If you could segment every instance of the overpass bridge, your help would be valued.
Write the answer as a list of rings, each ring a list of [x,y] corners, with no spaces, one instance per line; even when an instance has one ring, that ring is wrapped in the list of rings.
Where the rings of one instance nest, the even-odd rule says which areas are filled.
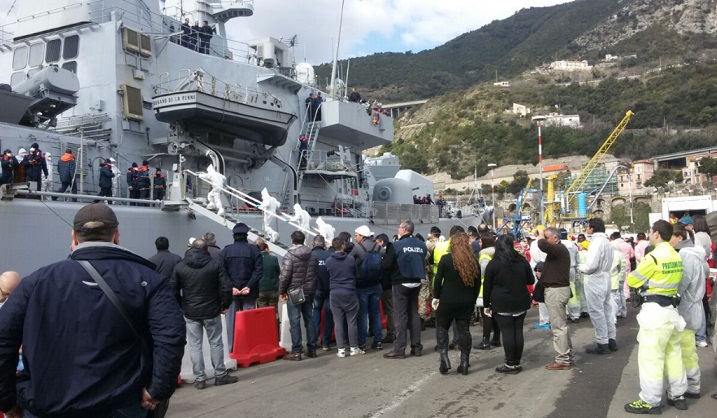
[[[391,117],[395,119],[399,117],[402,111],[406,111],[413,107],[422,105],[429,100],[418,100],[416,101],[412,101],[404,102],[389,104],[385,104],[381,107],[390,111]]]

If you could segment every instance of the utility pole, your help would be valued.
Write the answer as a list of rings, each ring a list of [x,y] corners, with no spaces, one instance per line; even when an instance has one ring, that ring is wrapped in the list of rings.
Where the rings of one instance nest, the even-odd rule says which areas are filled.
[[[495,219],[496,205],[494,187],[494,168],[498,165],[494,163],[489,163],[488,166],[491,170],[491,191],[493,211],[492,217],[493,231],[494,233],[498,232],[496,230],[496,217]]]
[[[534,116],[532,119],[537,122],[538,130],[538,158],[540,178],[540,215],[539,224],[543,223],[545,218],[544,215],[544,204],[543,181],[543,174],[542,151],[542,135],[541,128],[542,122],[547,118],[544,116]]]
[[[331,79],[331,83],[329,92],[332,99],[336,99],[335,94],[335,85],[337,68],[338,52],[340,44],[340,40],[342,24],[344,5],[346,0],[342,0],[341,10],[339,24],[338,28],[337,41],[336,47],[334,51],[334,57],[333,61]]]

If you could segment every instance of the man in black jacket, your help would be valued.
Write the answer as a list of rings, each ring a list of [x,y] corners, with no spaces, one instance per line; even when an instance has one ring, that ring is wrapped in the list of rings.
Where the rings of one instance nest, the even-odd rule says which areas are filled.
[[[331,253],[326,248],[326,243],[325,238],[321,235],[316,235],[313,240],[312,252],[316,257],[318,261],[318,280],[314,300],[313,317],[316,335],[321,342],[322,351],[330,351],[330,337],[334,326],[333,315],[330,304],[330,295],[329,274],[326,265],[326,260],[330,257]],[[322,308],[324,312],[324,333],[319,338]]]
[[[169,251],[169,242],[167,238],[162,235],[155,240],[155,248],[157,249],[157,253],[148,259],[151,262],[156,266],[155,271],[167,278],[170,278],[175,267],[183,258]]]
[[[100,192],[97,196],[108,197],[112,197],[112,192],[113,178],[116,176],[112,170],[111,160],[106,159],[100,168],[100,175],[99,182]],[[112,204],[112,201],[108,201],[109,204]]]
[[[3,306],[0,318],[0,409],[10,418],[21,417],[24,409],[34,416],[71,416],[94,417],[119,416],[143,416],[143,409],[154,409],[160,400],[168,399],[174,391],[180,370],[186,335],[185,325],[181,310],[165,278],[155,272],[151,263],[119,246],[118,221],[113,211],[105,204],[89,204],[80,209],[74,217],[70,257],[42,268],[24,278]],[[142,339],[137,337],[119,311],[80,264],[80,260],[89,261],[116,294]],[[19,349],[22,344],[25,370],[16,376]],[[146,343],[152,358],[143,358],[142,343]]]
[[[207,243],[202,239],[196,239],[182,261],[175,267],[170,280],[170,285],[181,304],[186,320],[190,353],[195,379],[194,386],[200,390],[206,388],[206,377],[204,365],[204,357],[202,349],[203,333],[206,329],[210,350],[211,361],[215,371],[215,386],[237,383],[238,377],[228,375],[224,361],[224,353],[222,335],[221,313],[227,310],[231,302],[231,286],[227,275],[222,263],[212,260],[207,250]]]
[[[67,148],[65,154],[63,155],[58,163],[58,171],[61,183],[61,187],[55,192],[60,193],[66,193],[67,188],[71,188],[71,194],[77,194],[77,185],[75,181],[76,163],[76,159],[73,154],[71,148]],[[77,199],[73,198],[72,201],[77,203]],[[57,200],[57,198],[53,196],[52,200]]]

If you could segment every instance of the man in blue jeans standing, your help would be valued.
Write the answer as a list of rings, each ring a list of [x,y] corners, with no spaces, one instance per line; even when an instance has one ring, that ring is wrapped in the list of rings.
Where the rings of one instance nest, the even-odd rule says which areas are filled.
[[[295,231],[291,234],[292,246],[283,258],[282,267],[279,282],[279,289],[280,299],[287,302],[287,307],[290,325],[290,331],[292,343],[292,351],[284,356],[285,360],[301,361],[303,345],[301,329],[301,322],[302,316],[306,330],[308,358],[316,358],[316,330],[313,321],[313,304],[318,278],[318,261],[316,255],[312,253],[311,249],[303,244],[306,236],[300,231]],[[295,304],[290,301],[288,294],[291,290],[303,288],[304,302]]]
[[[326,260],[330,257],[331,253],[325,249],[326,244],[325,239],[322,235],[317,235],[313,241],[313,245],[312,252],[316,257],[318,261],[318,277],[317,288],[314,299],[314,306],[313,317],[316,335],[319,340],[319,333],[321,326],[321,312],[323,307],[324,313],[324,323],[323,334],[320,336],[322,351],[330,351],[330,339],[334,326],[333,315],[331,309],[330,300],[329,274],[325,264]]]
[[[209,344],[211,361],[214,368],[216,386],[238,382],[238,377],[228,375],[224,360],[222,335],[221,312],[226,311],[231,303],[232,288],[222,262],[213,260],[208,251],[208,247],[204,239],[196,239],[182,261],[176,265],[170,279],[170,285],[182,307],[186,321],[188,340],[195,379],[194,385],[199,391],[206,388],[206,378],[202,346],[204,329],[206,331]]]
[[[363,225],[356,229],[354,237],[356,244],[350,254],[355,258],[357,267],[356,291],[359,302],[358,327],[358,341],[360,349],[366,350],[367,328],[371,326],[370,333],[373,337],[372,349],[382,349],[382,324],[380,310],[380,303],[382,292],[381,284],[383,273],[381,266],[381,247],[370,237],[374,235],[367,226]]]

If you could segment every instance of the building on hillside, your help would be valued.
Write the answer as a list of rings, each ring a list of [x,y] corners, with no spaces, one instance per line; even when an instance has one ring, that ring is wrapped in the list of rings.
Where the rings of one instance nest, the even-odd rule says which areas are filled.
[[[576,114],[574,115],[567,115],[551,113],[544,118],[543,126],[548,127],[567,127],[577,129],[582,128],[582,125],[580,123],[580,116]]]
[[[626,59],[634,58],[634,59],[638,58],[636,54],[621,56],[606,54],[604,60],[605,61],[618,61]]]
[[[510,83],[507,81],[502,81],[498,82],[494,82],[493,84],[494,86],[505,87],[510,87]]]
[[[617,177],[617,184],[619,194],[640,193],[644,193],[644,183],[654,176],[654,163],[648,160],[640,160],[632,163],[632,166],[630,171],[624,169],[618,170]]]
[[[525,117],[526,115],[531,113],[531,109],[524,105],[519,104],[517,103],[513,103],[512,109],[512,113],[518,115],[522,116],[520,117]]]
[[[580,71],[591,70],[593,66],[590,66],[586,60],[580,61],[574,61],[563,60],[559,61],[554,61],[549,64],[549,69],[552,71]]]
[[[708,153],[708,154],[689,156],[686,157],[686,167],[682,168],[682,173],[685,184],[689,184],[700,185],[710,180],[707,176],[700,171],[700,161],[704,158],[717,158],[717,153]]]

